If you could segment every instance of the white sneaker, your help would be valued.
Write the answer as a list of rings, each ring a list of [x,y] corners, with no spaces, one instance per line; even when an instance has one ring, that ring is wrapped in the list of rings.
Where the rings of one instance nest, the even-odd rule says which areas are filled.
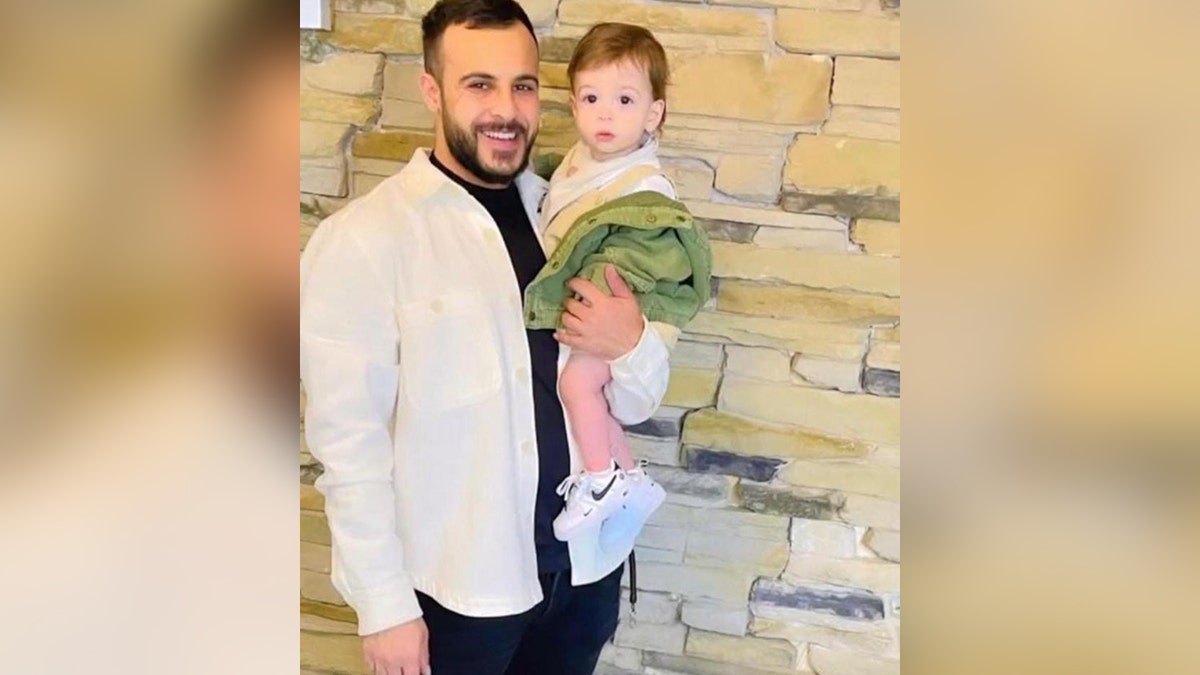
[[[637,468],[626,472],[629,489],[629,496],[622,508],[613,513],[603,524],[600,531],[599,542],[601,548],[608,552],[625,551],[632,549],[636,539],[650,515],[661,506],[666,496],[665,490],[645,472],[646,461],[642,460]]]
[[[629,483],[627,473],[617,468],[614,462],[606,473],[596,475],[585,472],[567,477],[556,489],[557,494],[564,496],[566,504],[562,512],[555,518],[553,525],[556,538],[561,541],[568,541],[582,531],[599,527],[604,520],[623,506],[629,495]]]

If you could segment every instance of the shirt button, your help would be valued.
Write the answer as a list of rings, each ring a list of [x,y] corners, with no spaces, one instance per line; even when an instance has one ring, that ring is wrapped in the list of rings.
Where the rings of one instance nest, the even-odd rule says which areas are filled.
[[[530,440],[526,440],[522,442],[520,447],[522,452],[526,454],[532,454],[534,451],[534,443]]]
[[[485,234],[485,238],[488,242],[493,244],[497,242],[499,238],[499,236],[495,230],[487,230]]]
[[[516,369],[516,376],[519,382],[524,382],[528,380],[528,369],[522,366]]]

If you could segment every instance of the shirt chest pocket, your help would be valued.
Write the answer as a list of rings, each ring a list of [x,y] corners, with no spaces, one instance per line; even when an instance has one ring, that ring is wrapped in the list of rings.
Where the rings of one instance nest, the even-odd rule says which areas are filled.
[[[482,298],[466,293],[448,293],[401,305],[397,311],[400,337],[401,386],[408,403],[421,410],[436,411],[468,406],[496,396],[501,388],[501,343],[489,309]]]

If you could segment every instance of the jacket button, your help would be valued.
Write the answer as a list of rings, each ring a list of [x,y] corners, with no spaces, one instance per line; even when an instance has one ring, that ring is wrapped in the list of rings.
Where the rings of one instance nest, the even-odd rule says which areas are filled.
[[[655,214],[651,213],[646,216],[646,221],[649,223],[653,223],[657,222],[657,218]]]

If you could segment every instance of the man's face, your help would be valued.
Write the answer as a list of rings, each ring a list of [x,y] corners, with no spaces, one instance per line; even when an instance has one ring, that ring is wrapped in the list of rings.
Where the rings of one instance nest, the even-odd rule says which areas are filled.
[[[538,80],[538,54],[536,42],[525,27],[519,23],[502,29],[469,29],[462,25],[450,26],[443,35],[440,48],[441,76],[438,114],[440,118],[439,150],[448,150],[453,159],[483,184],[491,186],[504,186],[525,168],[538,131],[540,108]],[[429,81],[424,84],[429,99]]]

